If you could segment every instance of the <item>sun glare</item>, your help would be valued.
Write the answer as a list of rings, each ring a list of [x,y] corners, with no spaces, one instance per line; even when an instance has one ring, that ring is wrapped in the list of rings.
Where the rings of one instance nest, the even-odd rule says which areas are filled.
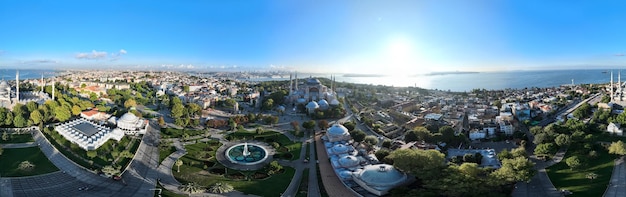
[[[383,72],[387,75],[394,76],[405,76],[410,73],[414,72],[413,66],[414,67],[416,63],[415,52],[413,44],[409,38],[403,37],[397,37],[388,41],[387,45],[385,49],[384,66]]]

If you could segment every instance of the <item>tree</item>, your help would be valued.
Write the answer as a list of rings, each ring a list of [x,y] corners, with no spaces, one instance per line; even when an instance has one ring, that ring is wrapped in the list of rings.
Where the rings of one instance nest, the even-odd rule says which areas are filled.
[[[25,161],[21,162],[18,166],[18,169],[24,171],[30,171],[34,169],[35,167],[35,165],[29,161]]]
[[[231,192],[232,191],[234,190],[233,186],[230,185],[226,183],[220,182],[218,182],[214,184],[208,189],[209,192],[214,193],[218,193],[218,194]]]
[[[26,119],[25,119],[23,115],[16,115],[13,121],[13,125],[16,127],[21,128],[27,126],[27,122],[28,123]]]
[[[131,107],[136,107],[137,103],[134,99],[130,98],[131,99],[127,99],[124,103],[124,107],[128,109],[133,108]]]
[[[572,156],[566,159],[566,164],[573,170],[577,169],[582,166],[582,163],[578,156]]]
[[[356,130],[350,133],[350,134],[352,138],[355,142],[359,142],[359,143],[363,141],[367,135],[366,133],[360,130]]]
[[[77,105],[73,105],[71,109],[72,116],[73,115],[79,115],[81,112],[81,108]]]
[[[43,116],[39,110],[34,110],[36,111],[33,111],[30,115],[29,119],[33,122],[33,124],[39,125],[43,120]]]
[[[125,158],[132,158],[134,155],[128,150],[124,150],[120,153],[120,157]]]
[[[162,126],[166,125],[165,124],[165,122],[163,116],[160,116],[158,120],[158,124]]]
[[[274,161],[270,162],[268,173],[268,175],[271,175],[276,173],[283,169],[283,166],[279,164],[275,159]]]
[[[180,190],[186,193],[191,194],[201,193],[202,192],[202,188],[194,182],[190,182],[186,184],[180,186]]]
[[[468,176],[474,177],[478,175],[480,173],[481,169],[480,170],[477,163],[466,162],[466,163],[461,164],[459,167],[459,171],[460,171]]]
[[[391,148],[392,142],[390,139],[384,139],[382,145],[382,147],[387,148]]]
[[[315,121],[311,120],[307,121],[306,121],[302,123],[302,127],[310,131],[311,130],[313,130],[315,126]]]
[[[184,106],[183,107],[182,103],[176,103],[172,106],[171,113],[171,117],[175,119],[177,119],[183,116],[185,111]]]
[[[322,130],[326,130],[329,126],[329,125],[328,121],[324,120],[319,120],[318,123],[318,127]]]
[[[540,134],[536,134],[534,137],[533,143],[539,145],[537,144],[541,144],[541,143],[549,141],[548,138],[548,136],[544,133],[538,133]]]
[[[533,168],[535,164],[527,158],[523,157],[517,157],[512,159],[503,159],[501,167],[490,174],[493,177],[497,180],[508,183],[512,183],[520,181],[524,181],[528,182],[534,175],[535,171]]]
[[[90,159],[92,159],[96,157],[97,156],[97,152],[92,150],[93,151],[87,151],[86,154]]]
[[[621,156],[626,155],[626,148],[624,144],[624,142],[620,141],[616,141],[618,142],[612,142],[608,149],[610,154],[614,154],[621,155]]]
[[[570,144],[571,139],[569,135],[561,134],[560,134],[555,138],[555,142],[557,146],[562,147],[560,146],[565,146]]]
[[[381,149],[377,151],[374,154],[379,161],[383,161],[384,162],[386,157],[391,154],[389,150],[387,149]]]
[[[104,166],[101,171],[106,175],[110,177],[111,176],[116,175],[120,173],[120,170],[119,169],[114,167],[110,165],[106,165],[108,166]]]
[[[369,146],[373,146],[377,144],[378,144],[379,141],[377,137],[372,135],[369,135],[365,137],[363,141]]]
[[[297,121],[293,121],[290,123],[294,130],[294,131],[298,132],[300,129],[300,123]]]
[[[556,148],[553,143],[543,143],[538,145],[537,145],[534,151],[535,155],[544,156],[550,155],[554,152]]]
[[[183,161],[179,159],[175,162],[175,164],[177,167],[177,172],[180,173],[180,166],[184,165],[183,164]]]
[[[497,156],[499,160],[509,159],[513,158],[513,156],[511,152],[506,149],[504,149],[499,153],[498,152]]]
[[[407,149],[399,149],[394,151],[388,156],[393,162],[393,166],[403,171],[416,176],[417,177],[422,180],[432,178],[437,176],[440,172],[446,165],[445,155],[439,151],[433,150]]]
[[[54,109],[56,119],[62,122],[69,120],[71,117],[71,113],[69,109],[67,107],[59,106],[60,107],[56,107],[55,110]]]
[[[1,145],[0,148],[0,157],[3,153],[3,149]]]
[[[270,98],[268,99],[267,99],[262,103],[262,107],[260,107],[264,110],[271,110],[273,108],[274,104],[274,100]]]

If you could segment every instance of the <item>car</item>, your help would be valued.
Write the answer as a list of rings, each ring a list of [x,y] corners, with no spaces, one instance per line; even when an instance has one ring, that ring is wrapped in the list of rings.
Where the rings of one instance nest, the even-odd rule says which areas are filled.
[[[114,178],[112,179],[117,180],[121,180],[121,176],[116,176],[118,175],[112,177]]]

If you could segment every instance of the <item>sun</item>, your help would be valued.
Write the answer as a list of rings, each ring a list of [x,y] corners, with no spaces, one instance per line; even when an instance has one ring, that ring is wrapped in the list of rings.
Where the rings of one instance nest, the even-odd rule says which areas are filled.
[[[387,75],[394,76],[398,76],[407,75],[407,71],[412,70],[412,67],[416,65],[415,51],[413,42],[409,39],[405,37],[396,37],[391,39],[390,39],[385,47],[383,66],[382,71]]]

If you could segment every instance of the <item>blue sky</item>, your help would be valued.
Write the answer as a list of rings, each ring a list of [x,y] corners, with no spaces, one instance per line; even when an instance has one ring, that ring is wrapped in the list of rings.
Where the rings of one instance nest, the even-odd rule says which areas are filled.
[[[146,1],[0,1],[0,67],[65,68],[146,68],[151,69],[176,68],[213,69],[235,67],[240,70],[286,69],[313,72],[343,72],[405,74],[453,70],[508,70],[531,69],[606,68],[626,64],[626,58],[614,55],[626,52],[626,13],[622,9],[625,3],[608,1],[595,2],[549,1],[500,1],[486,0],[464,1],[421,1],[415,0],[401,1]]]

